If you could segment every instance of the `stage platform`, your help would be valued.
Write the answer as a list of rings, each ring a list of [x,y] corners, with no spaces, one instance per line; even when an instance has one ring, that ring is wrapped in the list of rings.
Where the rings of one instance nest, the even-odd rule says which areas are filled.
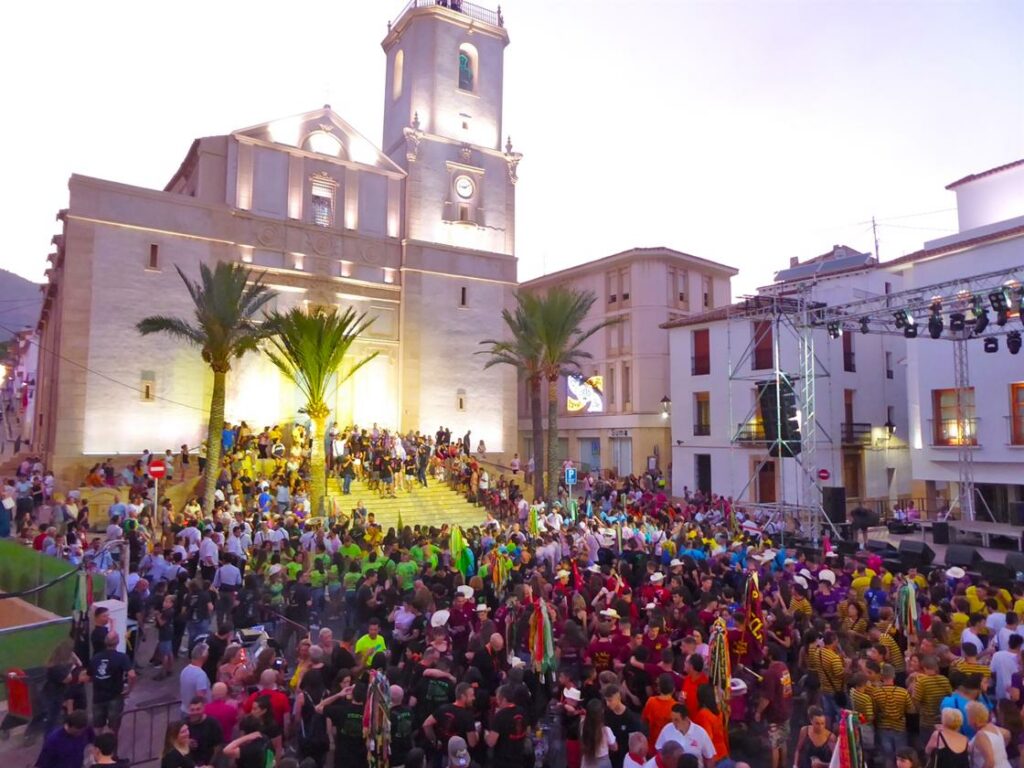
[[[892,534],[884,527],[876,527],[869,530],[869,539],[887,541],[898,548],[901,541],[905,539],[919,541],[925,541],[934,552],[936,564],[944,564],[946,552],[948,545],[933,543],[930,531],[917,531],[906,534]],[[986,539],[981,546],[975,546],[982,559],[988,562],[1004,564],[1008,555],[1017,550],[1002,548],[993,548],[989,546],[990,540]],[[1007,535],[1005,529],[1013,529],[1017,531],[1016,538],[1019,544],[1023,529],[1008,525],[988,523],[987,525],[997,525],[1005,531],[1000,535]],[[961,535],[955,543],[962,544],[970,544],[967,537]],[[964,521],[963,525],[986,525],[978,521],[972,522]],[[951,528],[954,524],[961,525],[961,521],[951,521]]]

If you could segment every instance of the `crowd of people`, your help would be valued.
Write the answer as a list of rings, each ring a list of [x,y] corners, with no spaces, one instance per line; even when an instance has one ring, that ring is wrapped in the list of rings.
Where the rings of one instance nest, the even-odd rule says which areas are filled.
[[[1008,768],[1024,756],[1021,711],[1024,584],[994,584],[955,567],[925,571],[863,551],[845,558],[824,544],[800,547],[795,522],[744,509],[729,498],[683,489],[680,498],[669,498],[656,473],[621,479],[583,475],[574,499],[562,487],[557,500],[527,499],[519,464],[505,476],[471,454],[471,436],[452,440],[447,429],[430,436],[351,428],[331,436],[330,471],[355,473],[388,489],[386,463],[412,461],[412,483],[449,482],[486,508],[475,527],[379,525],[374,518],[372,496],[335,517],[312,517],[299,501],[308,466],[300,452],[294,465],[237,462],[228,452],[214,510],[205,514],[194,499],[178,511],[116,501],[108,511],[108,528],[85,547],[83,563],[106,574],[109,594],[127,594],[129,619],[157,642],[144,660],[136,640],[125,654],[103,610],[94,611],[88,633],[60,648],[48,671],[47,692],[53,727],[36,765],[81,768],[79,747],[92,739],[113,756],[125,698],[139,678],[177,676],[181,718],[168,728],[163,767],[289,765],[363,767],[629,768],[840,767]],[[127,582],[105,541],[132,540]],[[92,687],[90,716],[84,714],[86,686]]]

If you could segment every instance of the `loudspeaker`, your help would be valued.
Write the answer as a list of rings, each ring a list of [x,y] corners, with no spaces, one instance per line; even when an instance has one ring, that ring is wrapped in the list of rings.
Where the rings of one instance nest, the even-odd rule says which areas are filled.
[[[839,540],[833,543],[836,550],[842,555],[846,557],[853,557],[857,555],[859,551],[859,545],[857,541],[851,540]]]
[[[867,551],[885,558],[896,558],[900,552],[893,545],[886,541],[869,539],[867,543]]]
[[[846,511],[846,492],[844,487],[834,487],[824,486],[821,488],[822,494],[822,504],[824,512],[831,522],[836,525],[842,524],[847,522]]]
[[[935,553],[924,541],[913,539],[905,539],[900,542],[898,550],[901,559],[905,560],[908,566],[916,567],[922,569],[931,565],[935,557]]]
[[[970,545],[956,544],[950,544],[946,550],[945,563],[946,567],[957,566],[968,569],[974,569],[975,564],[982,561],[982,560],[975,547]]]
[[[932,535],[933,543],[946,545],[950,544],[949,526],[948,522],[938,522],[938,521],[932,524]]]
[[[995,562],[980,560],[976,565],[974,569],[977,573],[985,579],[998,585],[1003,584],[1008,584],[1014,581],[1015,577],[1015,572],[1005,565]]]
[[[778,383],[774,380],[760,382],[756,384],[765,439],[772,444],[769,450],[770,455],[776,457],[782,456],[793,457],[801,452],[801,437],[797,409],[796,396],[791,384],[785,379],[780,379]]]
[[[1007,553],[1005,562],[1007,567],[1014,572],[1024,572],[1024,553],[1016,552]]]

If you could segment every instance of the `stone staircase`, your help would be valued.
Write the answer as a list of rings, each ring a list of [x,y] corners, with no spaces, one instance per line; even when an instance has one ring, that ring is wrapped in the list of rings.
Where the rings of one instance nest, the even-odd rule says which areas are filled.
[[[357,480],[351,484],[351,496],[342,496],[340,479],[330,477],[328,481],[328,495],[339,510],[350,511],[359,500],[363,501],[368,511],[374,513],[376,520],[385,530],[396,525],[400,511],[403,524],[408,526],[421,525],[441,527],[444,523],[461,526],[465,529],[482,523],[487,518],[483,506],[476,506],[466,501],[462,495],[450,489],[446,484],[431,480],[426,488],[415,484],[412,491],[396,490],[397,498],[381,498],[378,492],[369,490],[364,482]]]

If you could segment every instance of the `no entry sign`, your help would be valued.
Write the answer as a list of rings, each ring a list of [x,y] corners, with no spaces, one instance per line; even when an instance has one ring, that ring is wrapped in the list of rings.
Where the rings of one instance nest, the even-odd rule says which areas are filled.
[[[148,468],[148,474],[155,479],[163,479],[166,475],[166,466],[163,460],[155,459],[150,461]]]
[[[830,473],[828,469],[823,468],[818,470],[817,477],[822,481],[826,481],[830,479]]]

